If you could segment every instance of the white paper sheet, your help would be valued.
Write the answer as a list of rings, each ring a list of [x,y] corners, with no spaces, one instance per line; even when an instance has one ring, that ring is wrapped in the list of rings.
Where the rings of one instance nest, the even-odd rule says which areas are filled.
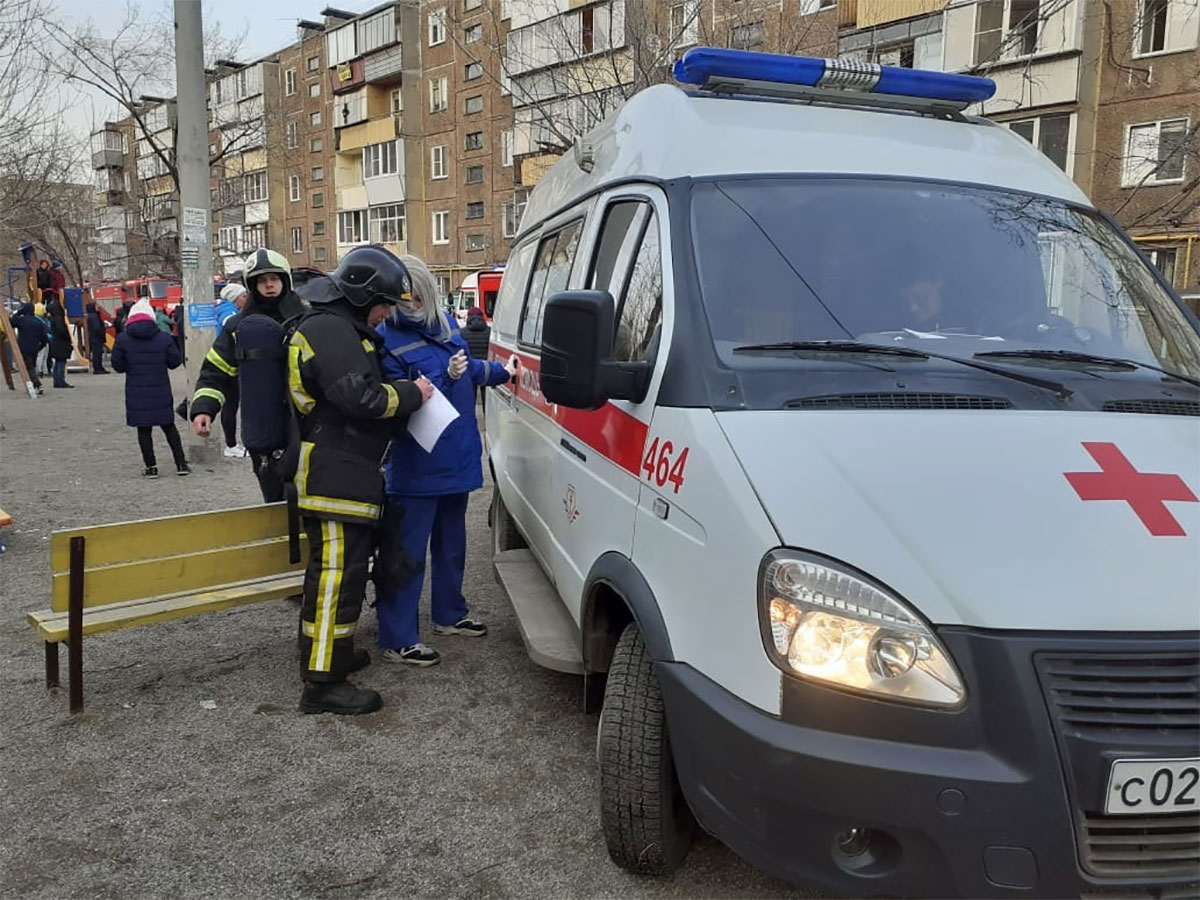
[[[448,425],[458,417],[459,413],[445,396],[434,386],[432,397],[410,416],[406,429],[426,452],[432,452],[434,446]]]

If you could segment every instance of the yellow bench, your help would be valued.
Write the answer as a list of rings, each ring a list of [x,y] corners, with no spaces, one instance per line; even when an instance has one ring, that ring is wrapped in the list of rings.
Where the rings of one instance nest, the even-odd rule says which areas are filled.
[[[301,590],[308,543],[302,532],[298,543],[290,544],[286,503],[273,504],[58,531],[51,534],[52,608],[28,613],[27,618],[45,644],[45,667],[47,688],[59,686],[58,643],[68,643],[70,708],[73,713],[83,708],[82,667],[82,638],[87,635],[150,624],[298,594]]]

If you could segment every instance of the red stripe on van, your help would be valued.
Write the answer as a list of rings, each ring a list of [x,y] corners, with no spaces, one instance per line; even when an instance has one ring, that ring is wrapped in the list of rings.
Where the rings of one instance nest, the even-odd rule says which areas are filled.
[[[547,403],[540,390],[540,359],[517,351],[520,364],[515,384],[508,385],[517,399],[547,416],[561,426],[565,433],[598,452],[636,477],[640,477],[642,456],[649,429],[647,424],[609,402],[595,411],[576,410]],[[506,363],[510,350],[493,345],[491,356],[497,362]]]

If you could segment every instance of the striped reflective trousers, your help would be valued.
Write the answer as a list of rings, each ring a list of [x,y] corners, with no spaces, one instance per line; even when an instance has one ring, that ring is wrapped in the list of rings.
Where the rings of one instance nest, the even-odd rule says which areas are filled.
[[[307,517],[304,521],[309,543],[310,556],[306,570],[298,638],[300,666],[304,680],[314,682],[343,681],[353,660],[354,635],[363,601],[374,537],[374,526]]]

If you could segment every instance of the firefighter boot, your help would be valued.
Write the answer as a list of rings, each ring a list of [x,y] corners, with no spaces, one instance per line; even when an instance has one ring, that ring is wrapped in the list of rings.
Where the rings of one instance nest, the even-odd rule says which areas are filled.
[[[299,706],[300,711],[307,714],[328,713],[343,715],[369,714],[379,710],[382,706],[382,699],[379,693],[370,689],[358,688],[346,681],[334,682],[305,682]]]

